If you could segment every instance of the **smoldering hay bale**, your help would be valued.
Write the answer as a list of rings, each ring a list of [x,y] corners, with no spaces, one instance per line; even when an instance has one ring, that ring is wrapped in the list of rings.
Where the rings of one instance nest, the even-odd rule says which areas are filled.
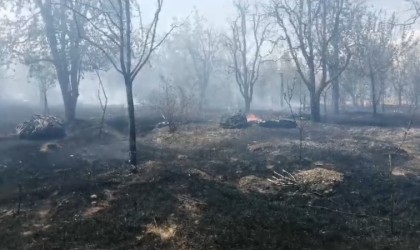
[[[16,132],[19,138],[25,140],[45,140],[58,139],[62,138],[66,136],[65,126],[60,119],[54,116],[44,115],[35,115],[30,119],[20,124],[16,128]]]
[[[245,114],[241,113],[235,113],[237,114],[230,115],[226,115],[221,118],[220,125],[222,128],[229,129],[239,129],[248,127],[248,122],[247,117]]]
[[[297,128],[297,124],[294,120],[284,119],[282,120],[269,120],[263,121],[258,123],[258,126],[265,128],[281,128],[290,129]]]

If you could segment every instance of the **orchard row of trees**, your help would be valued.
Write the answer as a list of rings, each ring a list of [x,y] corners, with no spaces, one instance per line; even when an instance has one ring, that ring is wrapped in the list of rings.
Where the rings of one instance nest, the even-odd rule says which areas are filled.
[[[418,101],[420,78],[418,66],[420,62],[418,40],[412,25],[405,20],[398,19],[396,14],[369,7],[365,1],[335,0],[270,0],[253,4],[249,1],[233,1],[237,16],[232,18],[226,30],[216,31],[197,15],[176,30],[164,46],[173,48],[165,51],[165,58],[176,58],[179,54],[183,55],[184,66],[194,69],[192,74],[184,70],[178,70],[172,74],[182,84],[189,80],[191,84],[199,89],[200,108],[205,103],[207,89],[210,83],[216,84],[211,79],[222,77],[226,80],[234,82],[243,100],[244,112],[250,112],[252,102],[258,89],[265,88],[265,92],[256,94],[269,98],[273,91],[281,99],[291,85],[303,84],[304,89],[298,93],[305,96],[294,98],[298,100],[303,99],[308,101],[313,121],[321,121],[321,99],[331,102],[333,112],[338,115],[341,107],[350,104],[356,107],[370,107],[375,115],[380,107],[384,108],[386,103],[402,105],[416,105]],[[277,81],[275,88],[263,87],[273,81]]]
[[[196,12],[185,20],[175,23],[163,32],[159,25],[164,4],[164,0],[154,0],[155,7],[151,16],[137,0],[0,0],[5,15],[1,22],[4,31],[1,38],[2,51],[10,52],[3,56],[7,63],[21,63],[30,66],[30,79],[39,83],[43,101],[47,107],[47,90],[56,83],[60,86],[67,123],[76,120],[76,109],[79,96],[79,86],[86,73],[114,70],[121,75],[121,85],[126,91],[129,122],[130,162],[135,165],[137,161],[135,112],[133,84],[147,67],[155,68],[159,73],[158,82],[165,83],[163,89],[167,96],[172,96],[169,105],[173,107],[177,99],[168,91],[177,92],[182,98],[184,108],[186,101],[195,97],[197,109],[202,110],[213,99],[207,95],[209,87],[216,82],[234,82],[243,100],[245,113],[250,111],[257,86],[272,81],[282,82],[282,88],[277,92],[280,100],[289,86],[298,82],[307,89],[302,92],[309,99],[312,121],[321,122],[321,97],[330,89],[334,112],[338,113],[341,105],[350,99],[355,106],[363,106],[369,103],[374,114],[378,106],[395,97],[400,105],[408,103],[417,105],[420,77],[418,41],[410,24],[406,24],[394,14],[371,8],[362,0],[272,0],[258,1],[236,0],[232,3],[236,13],[225,30],[217,30]],[[419,5],[414,0],[412,5],[416,11]],[[283,81],[288,82],[288,86],[283,86]]]

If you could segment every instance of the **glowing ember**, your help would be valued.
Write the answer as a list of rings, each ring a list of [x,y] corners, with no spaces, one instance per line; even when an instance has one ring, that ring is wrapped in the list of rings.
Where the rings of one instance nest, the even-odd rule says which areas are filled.
[[[262,122],[263,120],[259,117],[253,114],[248,114],[247,117],[247,121],[250,122]]]

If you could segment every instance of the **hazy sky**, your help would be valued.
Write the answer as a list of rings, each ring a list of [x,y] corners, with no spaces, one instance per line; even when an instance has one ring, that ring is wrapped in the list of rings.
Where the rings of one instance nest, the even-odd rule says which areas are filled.
[[[163,32],[168,29],[174,17],[181,19],[185,18],[192,13],[194,6],[198,9],[200,13],[218,28],[224,28],[228,24],[227,20],[234,15],[233,4],[233,0],[166,0],[161,18],[162,22],[159,29]],[[10,81],[14,84],[7,84],[10,91],[9,93],[19,93],[19,90],[27,90],[21,95],[15,95],[19,99],[26,99],[37,100],[38,92],[35,85],[27,83],[26,73],[24,74],[21,72],[27,72],[23,69],[17,69],[18,74],[5,81]],[[385,8],[391,11],[396,11],[403,15],[408,16],[407,12],[408,8],[407,3],[403,0],[369,0],[369,3],[379,8]],[[79,100],[88,102],[92,100],[96,102],[96,92],[98,86],[90,84],[82,84],[80,90],[82,94]],[[144,0],[144,14],[151,19],[154,10],[150,5],[154,4],[155,0]],[[117,93],[116,90],[110,102],[115,102],[124,101],[125,95],[123,89]],[[51,98],[49,102],[53,103],[56,101],[61,102],[59,90],[57,86],[50,94]],[[116,82],[119,76],[110,74],[103,78],[107,81],[112,82]],[[248,0],[251,2],[261,0]],[[87,88],[94,88],[92,90]],[[87,93],[94,93],[90,95]]]
[[[194,7],[197,7],[201,14],[205,16],[206,18],[217,26],[223,26],[226,24],[226,20],[232,15],[233,11],[232,4],[233,0],[166,0],[164,8],[164,16],[165,22],[169,23],[172,19],[172,17],[185,17],[189,15]],[[383,8],[387,9],[391,11],[396,11],[402,14],[406,13],[408,9],[407,3],[403,0],[368,0],[368,4],[369,3],[379,8]],[[250,0],[253,1],[259,1],[257,0]]]

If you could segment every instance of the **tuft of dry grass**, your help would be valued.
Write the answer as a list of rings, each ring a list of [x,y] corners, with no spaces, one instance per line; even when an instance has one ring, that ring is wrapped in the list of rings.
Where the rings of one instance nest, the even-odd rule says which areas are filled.
[[[46,143],[45,143],[41,146],[40,151],[42,153],[48,153],[52,152],[57,151],[60,149],[61,149],[61,145],[60,145],[56,143],[48,142]]]
[[[295,174],[295,178],[300,182],[303,184],[310,185],[318,184],[322,183],[322,184],[330,186],[334,186],[342,182],[343,180],[343,174],[339,172],[318,167],[313,169],[302,171],[298,172],[300,173]]]
[[[177,230],[177,226],[175,225],[167,225],[159,226],[155,224],[151,224],[147,225],[146,233],[155,235],[156,236],[160,237],[162,241],[166,241],[170,240],[176,236]]]

